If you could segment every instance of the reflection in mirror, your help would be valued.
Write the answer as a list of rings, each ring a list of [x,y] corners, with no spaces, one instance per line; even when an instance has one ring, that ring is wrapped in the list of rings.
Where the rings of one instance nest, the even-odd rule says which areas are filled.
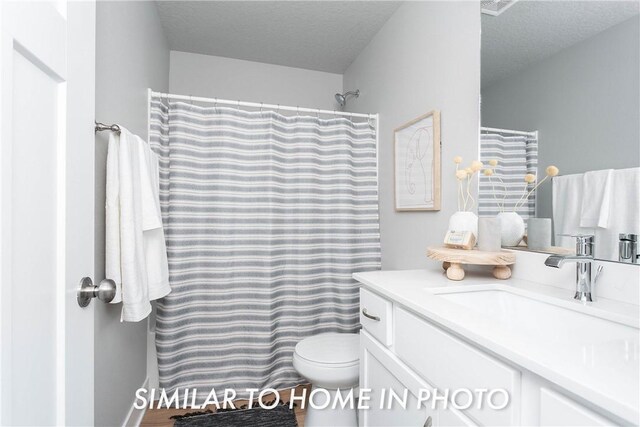
[[[482,14],[482,68],[480,156],[486,168],[481,176],[479,192],[479,216],[506,216],[501,212],[516,212],[528,225],[527,233],[517,246],[548,252],[566,252],[575,249],[575,234],[595,234],[595,258],[638,264],[637,237],[640,231],[640,21],[638,1],[518,1],[497,16]],[[530,220],[537,217],[548,220]]]

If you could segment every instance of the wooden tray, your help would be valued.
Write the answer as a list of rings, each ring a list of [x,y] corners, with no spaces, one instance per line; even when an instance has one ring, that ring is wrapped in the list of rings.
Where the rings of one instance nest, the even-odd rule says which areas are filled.
[[[449,279],[458,281],[463,279],[465,275],[463,265],[467,264],[476,265],[493,265],[493,276],[498,279],[505,280],[511,277],[511,270],[509,266],[515,263],[515,254],[506,251],[492,252],[479,251],[475,249],[471,250],[455,249],[443,247],[428,248],[427,253],[428,258],[443,262],[443,267]]]

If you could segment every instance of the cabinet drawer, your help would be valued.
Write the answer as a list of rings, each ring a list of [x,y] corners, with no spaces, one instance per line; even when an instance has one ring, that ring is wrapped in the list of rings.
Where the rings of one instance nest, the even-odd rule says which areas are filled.
[[[480,424],[491,425],[519,425],[519,415],[520,373],[516,370],[468,344],[430,323],[396,306],[394,313],[394,342],[396,355],[438,389],[449,389],[450,394],[457,389],[468,389],[472,391],[480,389],[504,389],[509,395],[510,401],[507,407],[499,410],[493,409],[485,404],[479,410],[476,403],[463,412]],[[497,394],[494,401],[495,405],[502,405],[504,394]]]
[[[543,387],[540,391],[540,426],[604,426],[615,425],[612,421],[606,419],[597,414],[576,402],[556,392]]]
[[[380,342],[386,346],[390,346],[392,342],[392,303],[378,295],[363,288],[360,288],[360,322],[365,330],[368,332]]]

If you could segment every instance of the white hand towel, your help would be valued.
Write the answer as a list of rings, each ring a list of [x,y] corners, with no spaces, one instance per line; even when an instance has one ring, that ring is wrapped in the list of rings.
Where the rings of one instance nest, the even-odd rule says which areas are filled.
[[[606,170],[590,171],[585,173],[583,177],[583,193],[589,197],[583,197],[581,208],[580,223],[580,227],[596,228],[594,227],[607,228],[609,224],[609,219],[613,169]]]
[[[108,278],[114,279],[118,288],[118,296],[112,302],[123,302],[122,320],[135,322],[144,319],[151,311],[150,300],[164,296],[170,292],[168,280],[168,266],[158,198],[158,173],[157,158],[143,140],[122,128],[119,138],[114,133],[110,138],[107,166],[107,201],[106,205],[107,223],[106,273]]]
[[[573,175],[557,176],[552,179],[552,199],[553,221],[555,240],[555,245],[567,248],[575,249],[575,239],[569,236],[580,233],[579,225],[583,195],[583,174],[575,174]]]
[[[141,183],[141,168],[139,143],[136,137],[125,129],[121,127],[119,153],[120,210],[120,260],[121,268],[123,305],[122,320],[131,321],[137,321],[146,317],[152,311],[148,296],[148,279],[144,249],[142,196]]]
[[[640,234],[640,167],[626,169],[614,170],[612,174],[611,194],[608,227],[605,229],[599,228],[595,230],[596,239],[595,246],[595,257],[603,259],[618,260],[619,244],[619,233],[627,233]]]
[[[143,226],[146,266],[148,278],[148,294],[149,300],[159,299],[170,293],[169,277],[167,253],[159,201],[159,176],[158,157],[143,140],[138,137],[139,142],[141,166],[141,180],[144,184],[142,188],[143,212]]]

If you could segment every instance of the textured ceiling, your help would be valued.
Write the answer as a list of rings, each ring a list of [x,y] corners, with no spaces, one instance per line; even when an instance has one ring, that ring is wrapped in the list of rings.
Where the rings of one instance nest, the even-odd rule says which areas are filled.
[[[612,26],[630,18],[639,13],[639,3],[635,1],[541,1],[521,0],[497,17],[482,14],[482,86],[486,86],[519,70],[524,69],[527,65],[540,60],[599,33]]]
[[[157,6],[162,24],[172,50],[220,56],[335,73],[343,73],[400,5],[398,1],[158,1]]]

